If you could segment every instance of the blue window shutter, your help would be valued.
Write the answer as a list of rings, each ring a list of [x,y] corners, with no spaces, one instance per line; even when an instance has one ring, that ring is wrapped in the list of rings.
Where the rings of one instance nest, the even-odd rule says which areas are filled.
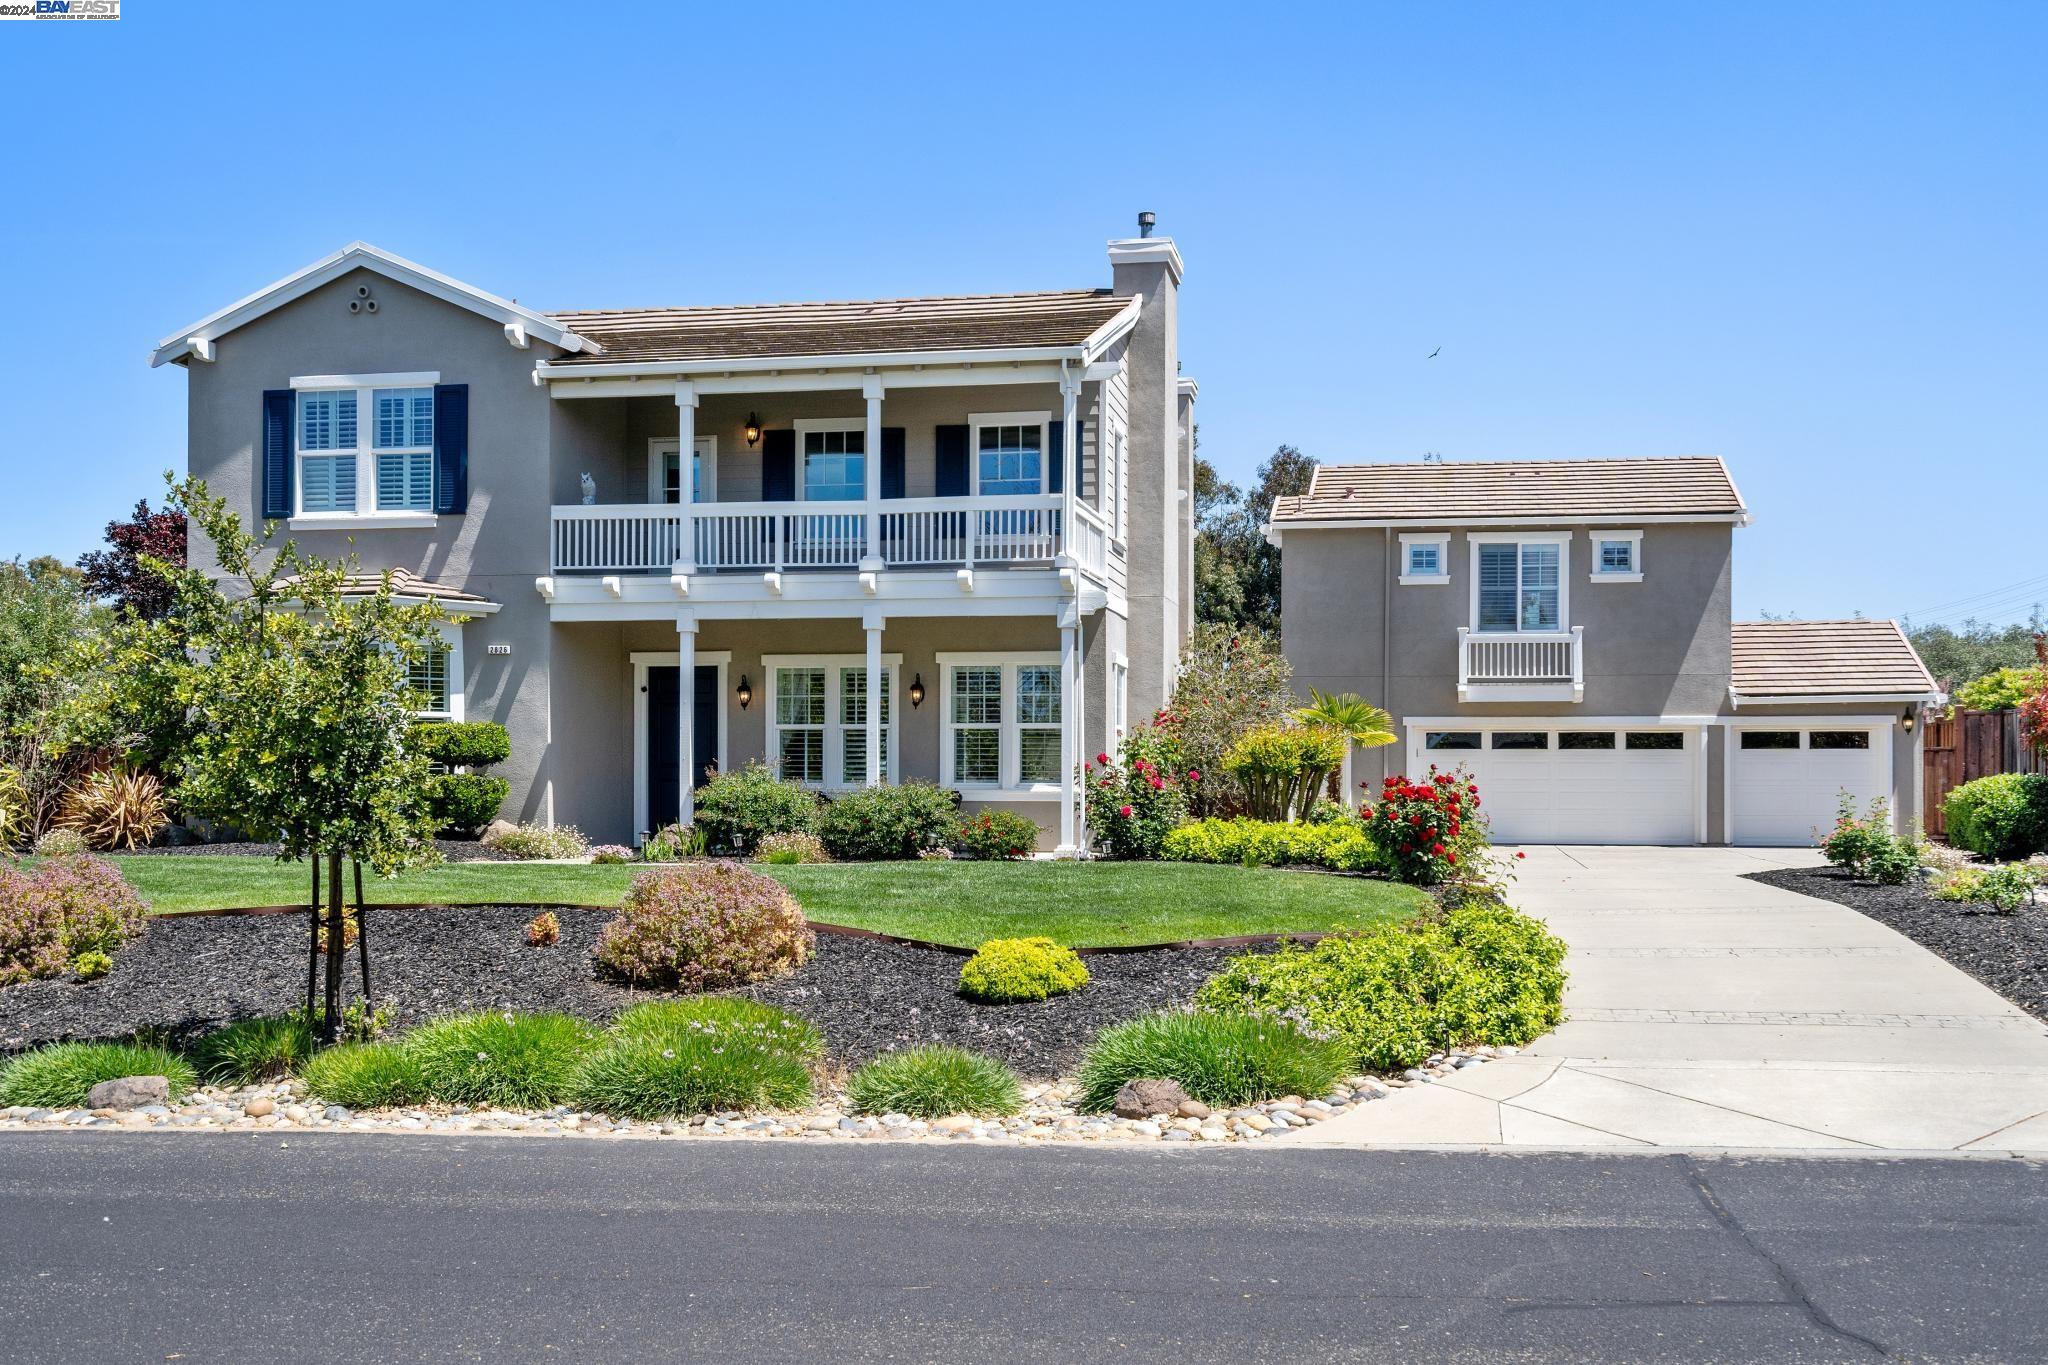
[[[881,429],[880,493],[883,499],[900,499],[906,497],[906,432],[905,428],[885,427]]]
[[[445,514],[466,513],[468,476],[467,461],[468,433],[467,410],[467,386],[462,384],[434,386],[434,511]]]
[[[262,397],[261,491],[262,517],[268,520],[289,518],[293,512],[293,444],[294,392],[287,390],[265,390]]]
[[[965,425],[940,425],[935,428],[935,497],[964,497],[970,493],[969,466],[969,428]]]
[[[793,429],[770,429],[762,432],[762,501],[794,501],[796,494],[796,452],[795,433]]]

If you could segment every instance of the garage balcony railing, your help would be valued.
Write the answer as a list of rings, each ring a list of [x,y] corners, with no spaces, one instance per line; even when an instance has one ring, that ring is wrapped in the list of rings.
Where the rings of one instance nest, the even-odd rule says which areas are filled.
[[[1458,688],[1460,700],[1582,700],[1584,683],[1583,626],[1559,632],[1482,632],[1458,628]]]

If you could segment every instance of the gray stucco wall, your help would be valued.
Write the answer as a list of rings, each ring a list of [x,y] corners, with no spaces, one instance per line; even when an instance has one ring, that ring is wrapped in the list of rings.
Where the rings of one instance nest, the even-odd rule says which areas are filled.
[[[1113,269],[1113,288],[1118,295],[1143,295],[1141,315],[1127,346],[1130,381],[1129,653],[1132,659],[1132,710],[1147,717],[1163,706],[1171,690],[1185,636],[1181,596],[1180,551],[1187,538],[1183,523],[1192,518],[1192,494],[1184,498],[1180,472],[1177,325],[1178,286],[1165,262],[1118,262]]]
[[[507,811],[525,819],[544,815],[550,665],[547,610],[532,586],[546,560],[550,502],[546,481],[554,403],[530,379],[535,358],[552,352],[540,342],[527,351],[511,347],[497,323],[370,272],[357,270],[219,339],[216,361],[188,366],[188,467],[253,526],[262,519],[258,470],[263,390],[288,388],[293,376],[433,371],[445,382],[469,385],[470,498],[466,515],[439,517],[432,527],[381,530],[291,529],[288,534],[306,550],[334,560],[354,554],[365,569],[402,567],[503,603],[500,614],[476,619],[464,628],[465,693],[470,718],[500,720],[512,733],[513,757],[497,771],[512,784]],[[368,284],[380,308],[373,314],[346,311],[357,284]],[[212,567],[212,547],[202,542],[190,548],[194,565]],[[486,643],[510,644],[510,656],[490,656]]]

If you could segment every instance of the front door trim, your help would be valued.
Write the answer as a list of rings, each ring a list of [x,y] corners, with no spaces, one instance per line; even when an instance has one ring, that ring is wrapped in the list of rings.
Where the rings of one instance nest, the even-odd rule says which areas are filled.
[[[648,828],[649,777],[646,751],[648,718],[647,709],[648,669],[654,667],[681,667],[679,651],[655,652],[634,651],[628,656],[632,665],[632,685],[633,825],[635,838]],[[718,690],[721,700],[728,695],[731,651],[711,651],[697,650],[694,661],[699,667],[714,666],[718,669]],[[728,769],[728,707],[722,703],[718,708],[716,762],[721,773]]]

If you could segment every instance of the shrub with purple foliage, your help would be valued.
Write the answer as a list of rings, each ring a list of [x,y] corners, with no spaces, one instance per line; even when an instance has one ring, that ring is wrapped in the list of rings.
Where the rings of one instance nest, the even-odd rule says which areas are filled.
[[[0,987],[63,974],[74,959],[87,952],[110,953],[142,928],[148,906],[109,862],[90,856],[43,859],[31,871],[0,862]]]
[[[791,972],[810,955],[815,938],[796,902],[779,882],[727,860],[680,865],[639,875],[623,901],[619,914],[603,928],[593,952],[603,968],[638,985],[701,991],[747,984]]]

